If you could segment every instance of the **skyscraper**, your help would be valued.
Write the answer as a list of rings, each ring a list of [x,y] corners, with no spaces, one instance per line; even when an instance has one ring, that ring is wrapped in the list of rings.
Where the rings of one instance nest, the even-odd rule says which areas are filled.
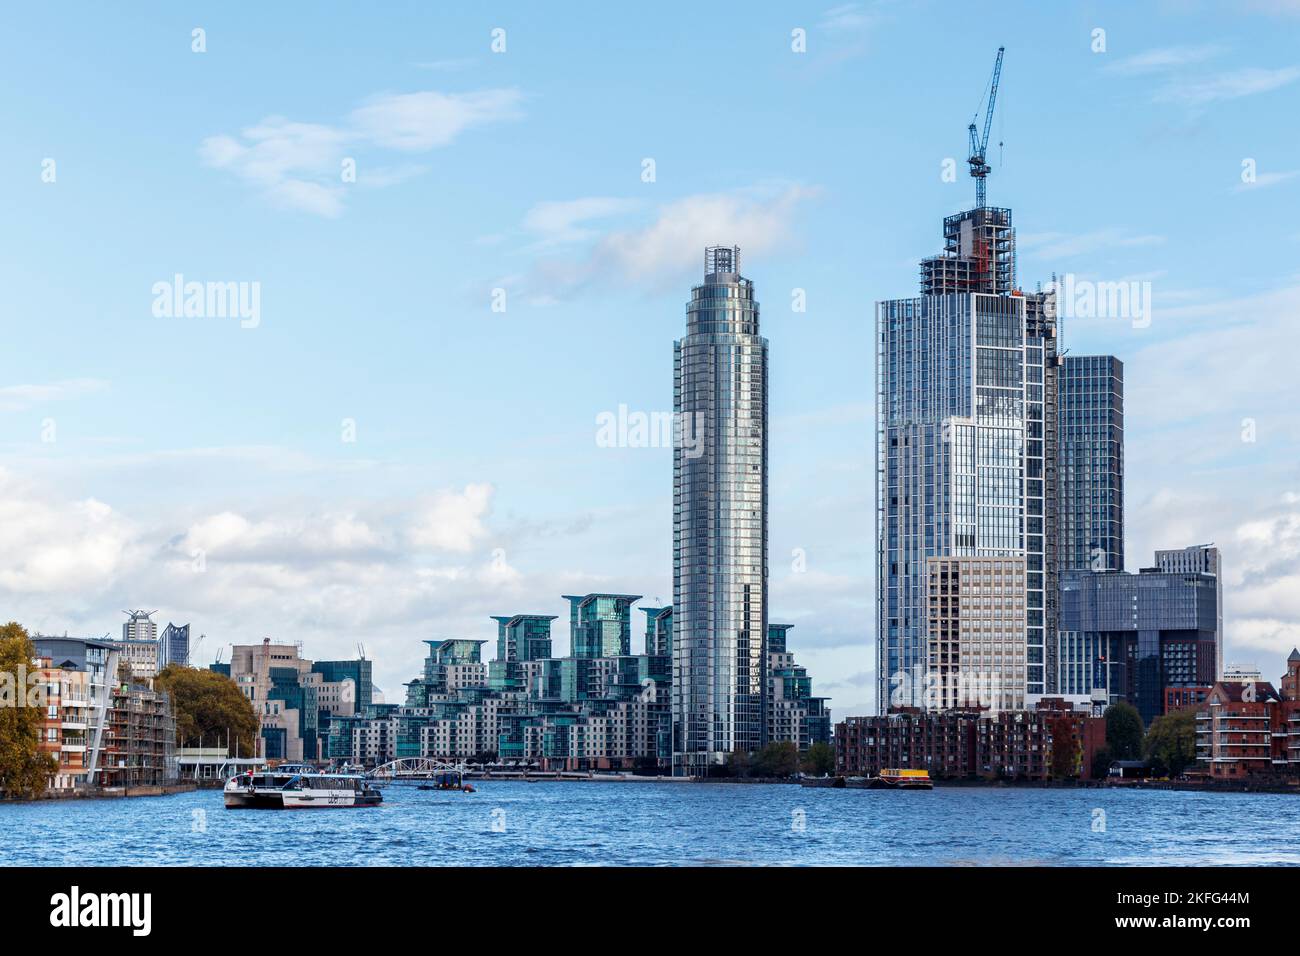
[[[674,345],[674,404],[678,437],[674,443],[673,767],[676,774],[702,774],[733,750],[756,750],[766,742],[766,708],[768,425],[767,341],[759,335],[759,309],[751,281],[739,275],[739,248],[718,246],[706,249],[704,282],[694,287],[687,308],[687,334]]]
[[[1025,694],[1047,694],[1055,684],[1057,385],[1058,366],[1055,318],[1049,293],[1023,293],[1016,285],[1015,237],[1010,209],[984,206],[944,219],[945,251],[921,262],[921,296],[877,303],[877,703],[882,714],[891,706],[928,706],[939,700],[927,691],[940,668],[931,665],[926,612],[932,557],[1024,557],[1024,653],[988,663],[976,658],[947,662],[948,677],[1006,688],[1008,680],[1023,684]]]
[[[1060,441],[1060,570],[1121,571],[1124,567],[1123,499],[1123,363],[1110,355],[1090,356],[1065,355],[1061,366],[1059,423]]]

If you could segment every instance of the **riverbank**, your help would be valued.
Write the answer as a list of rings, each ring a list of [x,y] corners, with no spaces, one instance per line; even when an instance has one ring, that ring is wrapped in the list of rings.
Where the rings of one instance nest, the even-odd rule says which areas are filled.
[[[0,802],[11,803],[23,803],[39,801],[65,800],[132,798],[170,795],[190,792],[198,789],[194,781],[182,781],[174,784],[127,787],[82,788],[76,789],[48,789],[39,795],[27,797],[0,796]]]

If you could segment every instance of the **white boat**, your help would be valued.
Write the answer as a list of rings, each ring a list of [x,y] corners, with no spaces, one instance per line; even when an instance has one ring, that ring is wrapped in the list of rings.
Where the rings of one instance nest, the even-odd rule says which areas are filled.
[[[284,765],[274,769],[251,771],[231,777],[225,785],[223,792],[225,808],[282,809],[338,808],[378,806],[382,801],[382,796],[362,775],[353,773],[322,773],[304,765]]]

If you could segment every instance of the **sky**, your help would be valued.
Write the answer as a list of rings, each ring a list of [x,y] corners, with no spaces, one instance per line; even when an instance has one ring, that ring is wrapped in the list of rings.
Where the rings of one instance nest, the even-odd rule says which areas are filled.
[[[1153,549],[1214,541],[1224,550],[1227,659],[1277,675],[1300,636],[1300,428],[1295,351],[1300,304],[1300,1],[962,4],[891,3],[411,4],[33,5],[6,11],[0,56],[8,97],[0,169],[0,615],[47,634],[117,635],[127,608],[158,609],[157,621],[191,622],[201,665],[234,642],[301,641],[310,659],[353,657],[363,644],[388,701],[400,701],[432,638],[495,639],[494,614],[556,613],[556,653],[568,651],[565,594],[613,590],[671,603],[672,451],[598,441],[601,415],[672,411],[672,351],[708,244],[740,245],[742,271],[754,281],[770,352],[770,618],[795,624],[789,643],[838,717],[874,710],[874,301],[917,293],[918,259],[940,250],[943,217],[973,204],[965,128],[980,107],[998,46],[1007,48],[989,145],[989,203],[1013,208],[1024,289],[1068,273],[1084,281],[1144,283],[1152,298],[1149,322],[1071,316],[1063,321],[1064,348],[1119,355],[1126,368],[1126,567],[1149,565]],[[243,292],[245,308],[170,309],[175,278]]]

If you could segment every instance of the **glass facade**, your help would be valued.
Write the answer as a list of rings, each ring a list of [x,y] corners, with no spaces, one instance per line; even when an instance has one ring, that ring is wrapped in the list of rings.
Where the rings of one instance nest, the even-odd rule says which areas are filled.
[[[572,656],[587,659],[631,654],[631,607],[640,599],[640,595],[606,594],[589,594],[582,596],[564,595],[570,603],[570,652]]]
[[[759,309],[751,281],[739,275],[739,249],[712,246],[706,252],[705,282],[694,287],[687,308],[687,334],[674,345],[674,391],[677,433],[674,447],[673,772],[699,776],[735,750],[757,750],[766,742],[767,526],[768,395],[767,341],[759,335]]]
[[[1146,726],[1163,712],[1165,688],[1207,686],[1215,682],[1217,662],[1217,575],[1144,569],[1141,573],[1072,571],[1063,573],[1061,612],[1061,693],[1092,694],[1109,702],[1127,700],[1137,708]]]
[[[946,253],[922,262],[923,296],[879,302],[876,311],[877,377],[877,703],[881,713],[898,706],[925,707],[930,677],[927,618],[927,561],[932,558],[958,556],[1021,557],[1025,558],[1024,694],[1040,694],[1054,691],[1055,622],[1056,402],[1058,364],[1055,322],[1046,293],[1026,294],[1015,288],[1014,232],[1009,209],[980,208],[945,219]]]
[[[1122,571],[1124,567],[1123,505],[1123,364],[1114,356],[1067,356],[1063,358],[1060,375],[1060,566],[1062,570]]]

